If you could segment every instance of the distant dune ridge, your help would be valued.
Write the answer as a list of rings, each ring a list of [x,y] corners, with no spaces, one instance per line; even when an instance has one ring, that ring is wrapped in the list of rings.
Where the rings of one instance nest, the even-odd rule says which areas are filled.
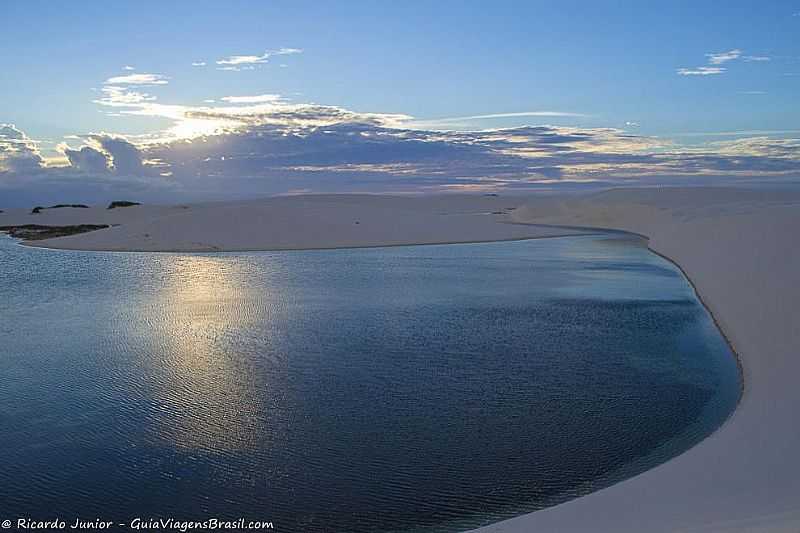
[[[518,196],[454,195],[426,196],[312,195],[181,206],[135,206],[111,210],[101,207],[45,210],[34,216],[26,209],[10,209],[0,213],[0,227],[27,224],[54,225],[105,224],[118,226],[87,233],[29,243],[43,247],[89,250],[197,251],[319,248],[484,241],[555,236],[579,233],[582,227],[619,229],[646,235],[652,250],[674,261],[686,273],[740,358],[744,375],[744,395],[736,413],[719,431],[687,452],[643,474],[579,499],[480,529],[486,532],[607,532],[612,533],[800,531],[800,424],[796,422],[800,406],[800,303],[800,250],[796,245],[800,228],[800,193],[714,188],[617,189],[585,196]]]

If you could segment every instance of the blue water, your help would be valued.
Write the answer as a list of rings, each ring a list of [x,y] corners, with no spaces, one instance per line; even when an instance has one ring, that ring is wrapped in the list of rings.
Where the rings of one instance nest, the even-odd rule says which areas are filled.
[[[0,517],[130,520],[135,517],[199,520],[212,517],[273,521],[276,530],[296,532],[459,531],[577,497],[656,465],[690,447],[718,427],[734,409],[741,387],[734,357],[680,271],[635,240],[609,234],[518,242],[325,251],[195,254],[57,252],[23,247],[0,237]]]

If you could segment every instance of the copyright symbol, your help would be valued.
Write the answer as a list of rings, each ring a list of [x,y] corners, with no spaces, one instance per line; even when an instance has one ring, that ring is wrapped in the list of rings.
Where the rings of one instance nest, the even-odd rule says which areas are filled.
[[[3,529],[7,529],[11,528],[12,524],[11,520],[7,520],[9,519],[2,521],[2,527]]]

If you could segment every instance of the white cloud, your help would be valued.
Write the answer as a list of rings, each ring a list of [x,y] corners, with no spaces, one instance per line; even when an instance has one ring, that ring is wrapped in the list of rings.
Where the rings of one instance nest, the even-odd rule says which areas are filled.
[[[159,74],[141,73],[143,74],[134,74],[112,77],[106,80],[105,84],[118,85],[135,85],[139,86],[158,85],[164,85],[168,83],[168,78]]]
[[[742,50],[738,49],[734,49],[723,52],[705,54],[708,59],[708,66],[704,66],[692,68],[682,68],[676,69],[677,74],[684,76],[703,76],[723,74],[727,68],[719,66],[726,63],[737,60],[742,59],[747,62],[764,62],[772,60],[767,56],[752,56],[754,55],[743,56]]]
[[[222,97],[221,100],[228,103],[239,104],[273,103],[282,101],[283,99],[280,95],[274,94],[262,94],[264,95],[244,96],[230,96]]]
[[[204,61],[196,61],[191,63],[191,66],[198,67],[206,66],[206,62]]]
[[[234,55],[215,61],[219,65],[234,65],[251,64],[266,63],[271,54],[266,53],[262,55]]]
[[[232,71],[237,72],[242,71],[255,70],[255,67],[252,65],[246,65],[244,66],[227,66],[217,67],[217,70],[224,71]]]
[[[708,57],[708,63],[712,65],[718,65],[730,61],[737,59],[742,55],[742,51],[738,49],[733,49],[725,52],[715,53],[710,53],[705,56]]]
[[[724,73],[727,69],[723,67],[697,67],[695,68],[680,68],[676,71],[679,75],[686,76],[701,76],[716,75]]]
[[[98,100],[94,100],[94,103],[116,107],[139,104],[150,101],[155,101],[155,97],[146,93],[141,92],[114,85],[106,85],[101,90],[102,98]]]
[[[0,123],[0,172],[4,171],[21,173],[28,172],[37,172],[42,168],[44,161],[39,152],[36,142],[28,137],[13,124],[6,124]]]
[[[459,117],[451,117],[431,120],[431,122],[453,122],[469,120],[494,119],[501,118],[530,117],[586,117],[586,114],[570,112],[554,111],[524,111],[522,112],[499,113],[493,114],[475,115]]]
[[[223,66],[219,70],[240,70],[245,68],[242,66],[253,66],[267,63],[271,57],[276,56],[298,54],[302,53],[302,49],[285,47],[274,50],[268,50],[260,55],[233,55],[217,60],[215,64]]]
[[[135,67],[127,65],[123,67],[123,70],[130,71],[136,70],[135,69]]]

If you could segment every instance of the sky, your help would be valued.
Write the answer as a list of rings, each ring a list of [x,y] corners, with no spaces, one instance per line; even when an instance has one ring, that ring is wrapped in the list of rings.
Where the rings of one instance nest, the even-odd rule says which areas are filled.
[[[99,201],[123,196],[151,201],[245,197],[299,192],[376,191],[410,192],[568,190],[637,184],[774,184],[800,181],[800,1],[730,2],[357,2],[50,2],[5,0],[0,6],[0,205],[66,201]]]

